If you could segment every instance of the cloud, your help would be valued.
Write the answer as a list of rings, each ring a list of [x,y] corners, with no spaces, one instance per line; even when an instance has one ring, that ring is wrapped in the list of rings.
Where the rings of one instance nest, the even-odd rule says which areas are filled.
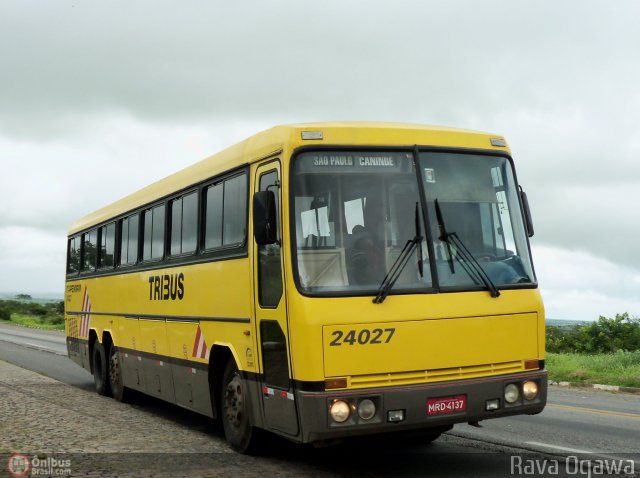
[[[150,125],[127,117],[107,118],[72,141],[18,142],[0,137],[0,161],[8,174],[0,175],[0,224],[5,226],[34,227],[57,233],[64,233],[71,222],[118,199],[173,173],[242,139],[263,126],[248,124],[240,125],[232,123],[226,124],[191,126]]]
[[[52,234],[37,228],[8,226],[0,226],[0,264],[2,264],[3,273],[0,277],[0,291],[12,291],[28,293],[37,292],[59,292],[62,297],[64,283],[65,265],[65,251],[66,238],[64,234]]]
[[[618,2],[615,8],[586,8],[579,2],[514,5],[510,3],[461,1],[437,4],[414,1],[392,2],[323,2],[322,8],[302,6],[283,1],[245,3],[193,2],[182,6],[167,1],[115,2],[30,2],[10,0],[3,2],[0,24],[0,50],[4,63],[0,92],[1,117],[5,130],[17,134],[59,134],[69,127],[71,118],[125,113],[146,121],[199,121],[203,118],[285,117],[290,118],[370,118],[467,123],[467,118],[487,118],[487,112],[520,105],[534,110],[556,110],[568,104],[580,104],[586,95],[595,103],[606,102],[613,93],[632,92],[638,72],[634,62],[625,62],[636,33],[632,20],[639,9],[631,2]],[[616,75],[621,65],[628,67],[623,76]]]
[[[625,267],[587,253],[546,246],[535,246],[533,250],[536,271],[545,304],[547,317],[559,319],[582,320],[595,320],[601,315],[611,317],[618,313],[628,312],[633,316],[640,316],[640,271],[629,267]]]

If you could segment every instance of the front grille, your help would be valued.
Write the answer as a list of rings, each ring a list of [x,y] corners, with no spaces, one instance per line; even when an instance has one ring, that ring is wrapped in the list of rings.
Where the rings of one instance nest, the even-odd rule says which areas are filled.
[[[374,374],[353,376],[349,377],[349,386],[356,389],[361,388],[406,385],[428,383],[452,380],[458,380],[521,372],[525,370],[524,361],[513,361],[500,363],[468,366],[417,371]]]

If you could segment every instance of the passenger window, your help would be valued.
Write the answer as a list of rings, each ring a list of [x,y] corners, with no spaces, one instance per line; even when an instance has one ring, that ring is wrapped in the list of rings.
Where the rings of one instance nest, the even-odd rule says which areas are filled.
[[[193,192],[185,196],[172,201],[171,204],[172,223],[171,228],[171,255],[178,255],[192,253],[196,250],[197,242],[197,193]]]
[[[225,180],[206,189],[205,236],[205,249],[209,250],[229,246],[238,246],[245,243],[247,227],[247,182],[246,173]]]
[[[79,272],[80,268],[81,238],[78,236],[69,239],[68,253],[67,264],[67,274],[73,274]]]
[[[223,245],[229,245],[240,244],[245,241],[246,234],[247,202],[246,179],[245,174],[226,180],[224,184],[224,204],[223,221],[224,225],[223,234]]]
[[[136,263],[138,258],[138,244],[139,216],[135,214],[121,220],[121,236],[120,259],[120,265],[132,265]]]
[[[113,223],[100,227],[100,241],[101,243],[99,257],[99,263],[98,267],[101,269],[114,267],[115,237],[115,223]]]
[[[97,229],[94,229],[82,235],[82,254],[83,258],[82,265],[82,271],[85,272],[96,271],[97,241]]]
[[[207,188],[206,197],[206,214],[205,237],[205,249],[213,249],[222,246],[222,229],[223,207],[223,197],[224,185],[221,183]]]
[[[164,204],[145,211],[144,218],[143,261],[163,259],[164,254],[164,236],[165,214],[165,209]]]

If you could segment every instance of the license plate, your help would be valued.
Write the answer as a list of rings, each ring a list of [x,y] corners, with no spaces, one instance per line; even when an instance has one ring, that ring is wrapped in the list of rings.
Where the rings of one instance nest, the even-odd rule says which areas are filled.
[[[431,416],[445,414],[457,413],[466,411],[467,399],[466,395],[456,395],[458,396],[443,397],[427,399],[427,415]]]

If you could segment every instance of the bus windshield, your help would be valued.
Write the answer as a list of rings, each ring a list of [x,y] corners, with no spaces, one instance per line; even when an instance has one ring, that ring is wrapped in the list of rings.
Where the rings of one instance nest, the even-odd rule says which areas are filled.
[[[467,288],[483,284],[476,268],[481,267],[492,283],[500,287],[535,283],[516,186],[510,161],[500,156],[434,152],[426,152],[419,155],[419,165],[425,192],[439,287],[444,288],[448,287]]]
[[[308,294],[353,295],[376,294],[390,269],[397,261],[408,242],[420,238],[389,293],[425,292],[433,289],[472,290],[487,288],[476,268],[481,267],[492,282],[501,287],[534,282],[517,195],[509,161],[503,157],[452,153],[419,153],[417,175],[414,155],[407,151],[316,151],[300,153],[295,160],[293,170],[293,203],[297,281],[301,291]],[[418,177],[422,179],[427,205],[428,229],[423,226],[424,210]],[[466,247],[473,257],[463,254],[460,247]],[[427,229],[433,241],[428,248]]]

